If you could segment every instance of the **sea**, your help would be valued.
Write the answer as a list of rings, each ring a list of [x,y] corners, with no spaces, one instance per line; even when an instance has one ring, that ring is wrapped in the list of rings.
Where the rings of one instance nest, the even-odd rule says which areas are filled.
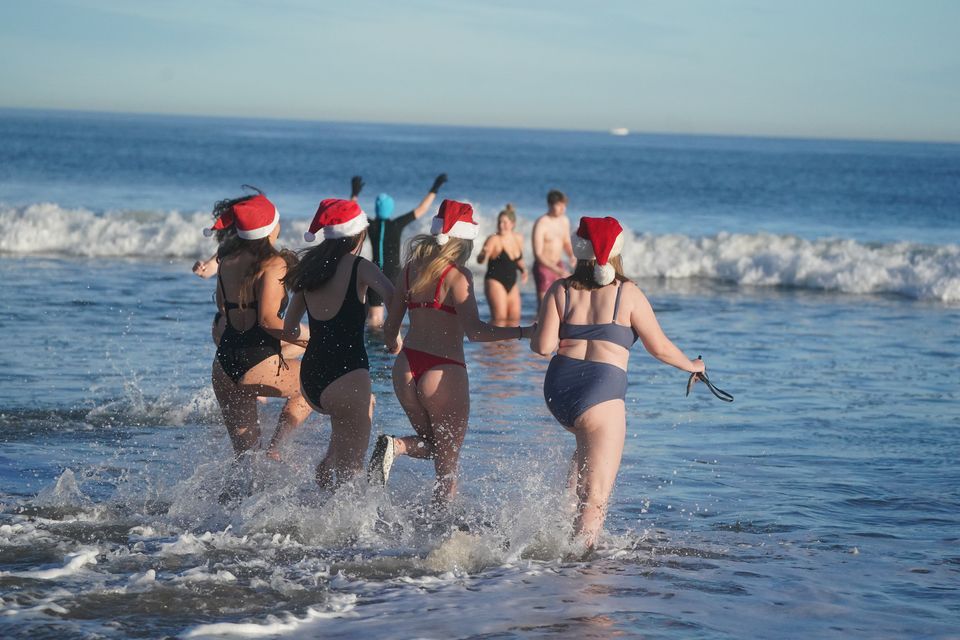
[[[1,110],[0,129],[0,636],[7,638],[959,638],[960,619],[960,144],[641,134]],[[466,345],[473,408],[461,461],[461,494],[447,514],[430,510],[431,465],[400,458],[385,489],[356,482],[330,494],[315,487],[312,470],[330,439],[329,418],[313,414],[289,442],[279,464],[256,454],[236,466],[210,385],[214,281],[195,277],[190,266],[216,249],[202,234],[214,202],[258,186],[279,206],[284,247],[303,249],[302,235],[320,199],[348,196],[351,175],[365,177],[360,203],[369,212],[378,193],[391,193],[400,213],[414,208],[441,171],[450,176],[440,195],[473,203],[485,236],[508,201],[516,206],[526,237],[554,187],[569,195],[569,217],[614,215],[628,228],[624,267],[649,298],[667,335],[692,358],[702,354],[713,382],[736,397],[733,403],[718,402],[701,384],[685,397],[687,376],[634,347],[629,369],[626,448],[599,548],[585,557],[570,544],[571,504],[563,479],[575,441],[545,410],[541,386],[547,362],[518,341]],[[391,357],[373,331],[367,345],[376,400],[373,433],[406,434],[410,427],[391,389]],[[218,500],[224,482],[240,473],[249,492],[225,505]],[[261,404],[261,424],[269,438],[281,405],[273,399]],[[531,283],[522,286],[524,321],[532,321],[535,301]],[[480,292],[484,269],[471,262]],[[424,218],[409,233],[428,229]]]

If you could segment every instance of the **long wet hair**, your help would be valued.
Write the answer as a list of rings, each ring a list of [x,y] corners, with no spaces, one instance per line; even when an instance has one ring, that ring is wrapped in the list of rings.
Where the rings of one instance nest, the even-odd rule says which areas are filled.
[[[243,239],[238,235],[235,224],[227,228],[216,231],[216,238],[219,244],[217,252],[217,262],[241,252],[247,253],[253,256],[253,260],[250,266],[241,278],[239,297],[238,303],[242,306],[246,305],[247,293],[253,290],[254,282],[263,269],[263,264],[272,258],[279,257],[283,259],[287,266],[288,270],[297,263],[296,255],[288,250],[279,250],[275,248],[268,237],[252,240]],[[218,201],[213,207],[213,216],[215,220],[238,204],[246,201],[258,195],[265,195],[260,189],[246,185],[242,185],[258,193]]]
[[[567,278],[572,288],[579,290],[595,290],[607,285],[602,285],[597,282],[594,274],[594,270],[597,263],[595,259],[578,259],[575,269],[572,275]],[[631,281],[623,274],[623,266],[621,256],[618,255],[610,258],[608,262],[614,269],[616,273],[615,280],[619,280],[622,283]]]
[[[319,245],[302,250],[298,255],[299,263],[288,269],[287,273],[283,280],[284,284],[291,292],[312,291],[324,285],[333,277],[342,258],[355,251],[357,247],[361,245],[367,235],[365,230],[358,234],[344,238],[328,239],[323,240]]]
[[[408,295],[432,290],[435,283],[440,277],[442,272],[451,262],[463,267],[473,251],[473,241],[452,237],[443,245],[438,244],[435,236],[426,234],[419,234],[409,240],[406,249],[407,257],[404,266],[405,270],[414,262],[421,262],[421,267],[416,277],[409,287]]]

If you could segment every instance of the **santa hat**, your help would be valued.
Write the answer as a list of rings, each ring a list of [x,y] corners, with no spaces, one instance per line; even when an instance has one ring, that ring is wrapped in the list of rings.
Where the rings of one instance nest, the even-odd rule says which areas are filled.
[[[235,224],[238,237],[248,240],[260,239],[269,236],[279,222],[279,213],[274,204],[262,195],[257,195],[237,203],[222,213],[217,219],[212,228],[205,228],[203,232],[205,236],[210,237],[217,231],[229,228]]]
[[[594,278],[600,285],[607,285],[614,281],[616,274],[615,269],[608,263],[610,258],[617,256],[622,252],[624,241],[624,234],[622,226],[615,218],[609,216],[602,218],[582,217],[578,229],[572,238],[574,255],[579,259],[584,260],[595,259],[597,264],[594,269]]]
[[[469,204],[447,199],[441,203],[437,216],[432,220],[431,233],[436,236],[436,240],[439,245],[445,245],[451,237],[469,240],[475,239],[479,232],[479,225],[473,220],[473,209]]]
[[[357,235],[370,225],[366,215],[355,201],[330,198],[321,201],[308,230],[304,235],[305,242],[312,242],[319,237],[320,240],[345,238]]]

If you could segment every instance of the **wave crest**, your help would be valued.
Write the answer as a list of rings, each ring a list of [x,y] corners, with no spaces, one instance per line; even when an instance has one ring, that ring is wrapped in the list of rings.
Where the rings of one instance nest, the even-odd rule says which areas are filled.
[[[865,243],[843,238],[806,239],[790,235],[721,233],[713,236],[635,234],[623,254],[626,272],[635,278],[700,278],[754,286],[784,286],[858,294],[877,293],[902,295],[910,298],[948,302],[960,302],[960,246],[910,243]],[[0,206],[0,254],[87,257],[197,258],[212,255],[216,242],[202,235],[201,230],[212,222],[208,213],[129,211],[98,214],[88,210],[63,208],[49,202],[20,207]],[[285,220],[281,233],[281,245],[300,249],[308,220]],[[481,216],[481,229],[492,232],[492,216]]]

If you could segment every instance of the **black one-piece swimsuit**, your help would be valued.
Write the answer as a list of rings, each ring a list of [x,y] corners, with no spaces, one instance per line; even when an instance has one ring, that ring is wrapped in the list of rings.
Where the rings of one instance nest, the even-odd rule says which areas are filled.
[[[358,369],[369,369],[368,356],[365,347],[364,333],[366,314],[365,305],[357,297],[357,271],[363,258],[356,257],[352,267],[351,276],[341,306],[336,315],[327,320],[320,320],[314,317],[307,305],[310,331],[310,338],[302,359],[300,377],[302,390],[306,398],[317,408],[321,408],[320,399],[322,392],[334,381],[344,375]]]
[[[216,357],[226,374],[236,383],[253,367],[270,357],[281,354],[280,340],[267,333],[258,322],[252,327],[244,331],[236,329],[230,322],[230,311],[237,309],[251,309],[258,312],[258,300],[244,305],[227,301],[221,278],[217,275],[223,301],[226,326],[218,344]]]

